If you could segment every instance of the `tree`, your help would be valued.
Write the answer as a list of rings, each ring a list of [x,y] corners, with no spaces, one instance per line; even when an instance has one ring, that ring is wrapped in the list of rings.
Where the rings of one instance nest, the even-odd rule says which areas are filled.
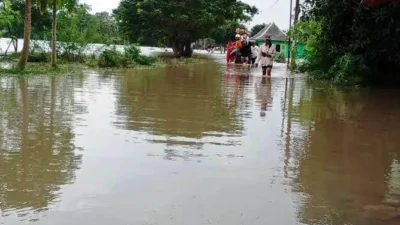
[[[19,17],[19,13],[18,11],[14,11],[11,7],[11,4],[9,0],[4,0],[0,5],[0,35],[2,34],[1,32],[6,28],[10,26],[17,21],[18,17]]]
[[[4,33],[7,35],[13,26],[15,24],[20,23],[20,12],[13,9],[10,0],[5,0],[1,3],[0,14],[0,38]],[[14,50],[17,51],[18,47],[18,42],[17,37],[13,36],[10,36],[11,40],[11,41],[4,54],[7,55],[8,50],[11,44],[15,45],[14,46]]]
[[[99,12],[94,15],[93,18],[96,22],[98,25],[99,32],[101,35],[100,42],[108,44],[109,43],[117,43],[121,41],[119,36],[117,35],[118,33],[118,29],[117,24],[114,17],[107,12]]]
[[[377,7],[370,8],[366,5],[362,4],[358,0],[346,1],[324,0],[305,0],[303,5],[302,22],[320,24],[320,31],[314,40],[313,53],[309,58],[306,68],[316,79],[325,79],[340,83],[351,83],[368,82],[372,84],[383,83],[389,84],[400,83],[400,77],[396,74],[400,69],[400,47],[397,42],[400,38],[399,26],[400,22],[400,4],[384,4]]]
[[[31,9],[31,39],[48,39],[50,36],[51,22],[51,18],[50,14],[46,12],[42,13],[40,12],[40,8],[35,6],[35,3]],[[13,23],[6,27],[5,37],[16,38],[24,38],[24,20],[19,18],[15,21]],[[9,0],[11,5],[10,6],[13,11],[19,12],[20,16],[25,14],[25,0]],[[31,3],[33,3],[38,0],[36,0]]]
[[[252,16],[258,12],[257,8],[251,6],[240,1],[214,0],[216,1],[202,0],[122,0],[118,8],[114,12],[120,28],[121,32],[128,37],[134,42],[138,42],[143,38],[147,38],[155,40],[162,44],[172,47],[176,57],[190,57],[192,53],[190,44],[194,41],[208,36],[211,30],[235,20],[246,21],[250,20]]]
[[[211,30],[210,33],[209,37],[215,40],[216,44],[222,44],[224,45],[229,41],[235,40],[236,28],[241,28],[247,30],[247,27],[239,22],[233,21],[234,22],[229,22],[223,25],[218,27]]]
[[[254,35],[261,31],[264,27],[265,29],[266,24],[264,23],[262,24],[258,24],[252,27],[251,30],[250,29],[252,35]]]
[[[25,0],[25,7],[24,26],[24,36],[23,47],[22,49],[20,58],[18,62],[17,67],[18,69],[23,70],[25,69],[29,53],[30,40],[31,30],[31,13],[32,1],[30,0]]]
[[[35,0],[37,1],[42,13],[46,12],[50,7],[52,10],[52,39],[51,43],[52,49],[51,63],[53,68],[57,67],[56,66],[57,44],[57,15],[58,9],[64,7],[71,11],[76,5],[77,4],[77,0]]]

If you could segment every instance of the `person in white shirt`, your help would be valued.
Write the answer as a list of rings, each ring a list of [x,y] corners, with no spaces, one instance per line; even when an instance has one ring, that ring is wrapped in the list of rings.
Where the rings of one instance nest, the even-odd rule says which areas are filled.
[[[255,43],[254,41],[251,45],[251,64],[254,65],[259,53],[259,48]]]
[[[271,75],[271,69],[272,71],[274,57],[276,53],[276,49],[275,45],[272,44],[270,36],[266,36],[265,41],[265,43],[260,46],[260,50],[258,56],[256,60],[256,66],[257,68],[259,64],[261,64],[262,70],[262,75],[265,76],[267,75],[269,78]]]

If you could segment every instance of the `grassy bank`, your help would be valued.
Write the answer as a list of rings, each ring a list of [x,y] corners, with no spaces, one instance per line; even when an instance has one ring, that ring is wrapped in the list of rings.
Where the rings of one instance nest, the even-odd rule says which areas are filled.
[[[29,63],[27,64],[27,68],[24,70],[20,70],[16,68],[14,63],[11,63],[11,66],[6,68],[2,68],[0,65],[0,76],[16,76],[37,75],[53,75],[70,73],[81,70],[81,69],[85,67],[85,65],[77,63],[73,63],[59,64],[56,68],[52,68],[50,64],[46,63]]]
[[[111,66],[103,66],[99,62],[100,58],[87,57],[80,62],[67,62],[60,60],[57,68],[52,68],[49,62],[29,62],[25,70],[20,70],[16,68],[17,60],[14,58],[9,58],[0,63],[0,76],[17,76],[40,75],[54,75],[71,73],[85,69],[91,68],[94,69],[124,69],[128,68],[141,69],[147,69],[174,66],[181,66],[191,64],[198,64],[205,63],[210,61],[210,57],[205,55],[200,55],[196,54],[189,58],[177,58],[172,54],[168,53],[164,53],[154,57],[152,63],[143,65],[138,63],[119,63],[118,61],[114,61],[111,63],[107,62]]]

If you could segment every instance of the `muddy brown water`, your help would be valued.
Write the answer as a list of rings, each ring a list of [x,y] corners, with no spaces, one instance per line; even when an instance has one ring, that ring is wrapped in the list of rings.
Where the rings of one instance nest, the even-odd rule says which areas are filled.
[[[54,77],[0,78],[0,224],[90,225],[128,224],[197,225],[212,224],[237,225],[242,224],[373,225],[400,224],[400,92],[393,90],[364,90],[342,91],[319,85],[310,85],[300,76],[288,76],[283,65],[276,64],[272,79],[263,79],[257,70],[214,62],[204,64],[142,70],[110,71],[85,70],[81,73]]]

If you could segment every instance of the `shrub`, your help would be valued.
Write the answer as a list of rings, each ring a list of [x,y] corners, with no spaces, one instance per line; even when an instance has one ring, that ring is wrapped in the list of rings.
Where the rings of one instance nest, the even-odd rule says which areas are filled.
[[[140,49],[137,46],[133,45],[129,45],[131,46],[125,47],[124,51],[125,49],[125,57],[130,60],[134,61],[139,57],[141,52],[140,53]]]
[[[156,61],[156,57],[146,56],[139,54],[141,53],[139,48],[135,45],[131,45],[125,48],[125,56],[130,63],[133,64],[144,65],[148,66],[154,64]]]
[[[46,63],[50,61],[49,56],[47,53],[42,52],[40,53],[30,53],[28,57],[28,60],[26,61],[30,62],[41,63]]]
[[[142,65],[148,66],[152,65],[156,62],[157,58],[155,57],[140,55],[135,61],[137,64]]]
[[[281,63],[285,63],[286,61],[285,54],[283,52],[279,52],[275,55],[274,60],[275,61]]]
[[[57,46],[57,53],[62,61],[69,62],[83,62],[85,58],[84,52],[88,49],[88,44],[84,43],[64,42],[59,42]]]
[[[115,46],[114,48],[105,50],[101,53],[98,65],[101,67],[118,67],[127,66],[127,62],[126,57],[115,49]]]
[[[41,44],[37,42],[33,41],[31,46],[27,62],[45,63],[49,62],[50,61],[49,54],[43,49]]]
[[[101,53],[100,58],[98,63],[99,67],[128,67],[136,65],[144,65],[148,66],[153,64],[157,61],[155,57],[145,56],[140,54],[140,50],[137,46],[133,45],[132,45],[130,46],[129,46],[124,49],[124,53],[119,52],[116,48],[115,46],[106,49]]]

